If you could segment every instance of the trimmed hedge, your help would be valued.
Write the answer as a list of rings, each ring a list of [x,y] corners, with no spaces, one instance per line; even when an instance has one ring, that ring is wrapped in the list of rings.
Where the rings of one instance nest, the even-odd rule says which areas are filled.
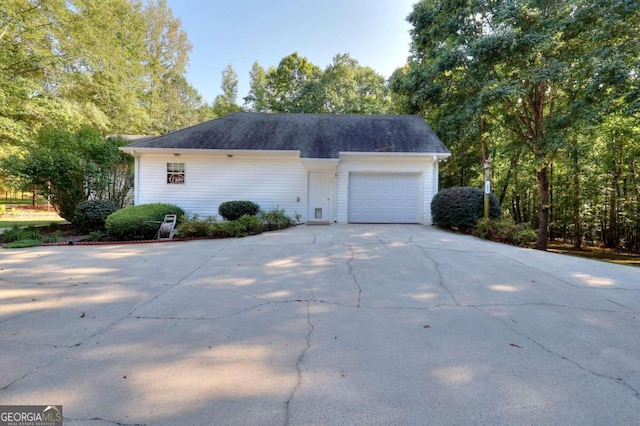
[[[120,241],[131,240],[145,240],[154,239],[161,223],[163,221],[166,214],[174,214],[178,216],[178,219],[182,218],[185,214],[184,210],[176,205],[159,203],[126,207],[117,211],[108,216],[105,223],[105,227],[110,238]]]
[[[450,187],[442,190],[436,194],[431,203],[431,208],[432,220],[435,225],[447,228],[457,228],[458,230],[466,232],[475,228],[478,220],[484,216],[484,193],[482,189],[473,187]],[[490,194],[490,207],[489,216],[493,219],[499,219],[501,216],[501,209],[499,201],[495,195]]]
[[[218,209],[218,213],[226,220],[230,221],[239,219],[243,216],[253,216],[257,215],[260,210],[260,206],[254,202],[248,201],[229,201],[221,204]]]
[[[118,210],[117,204],[112,200],[88,200],[78,204],[75,209],[75,213],[73,223],[79,226],[80,230],[84,232],[88,232],[98,230],[103,230],[105,225],[106,218],[111,214]]]

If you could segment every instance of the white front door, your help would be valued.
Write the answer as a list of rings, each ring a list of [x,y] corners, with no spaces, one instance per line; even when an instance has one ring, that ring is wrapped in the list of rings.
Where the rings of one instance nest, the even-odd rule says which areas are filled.
[[[330,173],[326,172],[308,172],[308,199],[307,222],[311,223],[316,222],[321,222],[328,223],[330,220]]]

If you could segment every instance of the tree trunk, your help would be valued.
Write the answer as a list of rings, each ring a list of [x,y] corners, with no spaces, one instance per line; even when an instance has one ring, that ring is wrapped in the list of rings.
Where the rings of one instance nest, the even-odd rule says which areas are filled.
[[[574,139],[573,144],[572,156],[573,164],[573,190],[572,194],[573,220],[573,226],[574,242],[573,247],[578,250],[581,249],[582,237],[582,224],[580,214],[580,206],[581,202],[580,189],[580,176],[579,159],[577,143],[577,139]]]
[[[555,219],[554,202],[554,166],[552,162],[548,169],[549,192],[548,211],[548,215],[547,222],[553,225],[548,227],[548,239],[552,242],[554,242],[556,237],[555,226]]]
[[[539,207],[539,216],[538,237],[535,249],[546,251],[547,247],[548,232],[549,212],[549,165],[545,163],[537,173],[539,189],[540,194],[539,195],[540,202]]]

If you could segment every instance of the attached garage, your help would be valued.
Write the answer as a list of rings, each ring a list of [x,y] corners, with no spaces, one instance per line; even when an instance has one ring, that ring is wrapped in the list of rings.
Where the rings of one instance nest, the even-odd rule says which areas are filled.
[[[258,203],[263,210],[280,209],[301,223],[368,223],[431,224],[430,202],[438,190],[438,165],[451,155],[422,117],[405,115],[272,114],[239,112],[164,135],[135,142],[121,149],[135,157],[135,204],[162,202],[177,204],[189,213],[204,217],[217,215],[220,203],[232,200],[248,200]],[[180,171],[180,179],[169,179],[176,171]]]
[[[418,173],[354,173],[349,173],[349,183],[348,222],[353,223],[420,223],[422,199],[422,176]]]

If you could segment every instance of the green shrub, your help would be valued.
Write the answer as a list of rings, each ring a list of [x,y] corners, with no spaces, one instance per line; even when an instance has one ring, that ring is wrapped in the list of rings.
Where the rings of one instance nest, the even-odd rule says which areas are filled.
[[[537,231],[530,229],[522,229],[515,232],[513,236],[513,243],[519,246],[527,246],[537,241],[538,235]]]
[[[432,200],[431,205],[432,220],[435,225],[447,228],[455,228],[464,232],[469,231],[475,228],[478,220],[484,216],[484,194],[482,189],[471,187],[453,187],[444,189],[437,193]],[[492,193],[490,196],[490,209],[489,216],[496,219],[501,217],[501,210],[499,200]]]
[[[86,239],[91,242],[97,242],[102,240],[104,236],[104,235],[102,232],[98,231],[94,231],[89,233]]]
[[[33,227],[21,228],[14,226],[0,235],[0,242],[5,243],[9,243],[22,240],[40,240],[40,232]]]
[[[105,222],[105,227],[109,236],[115,240],[121,241],[126,240],[145,240],[155,238],[158,229],[166,214],[174,214],[181,218],[185,215],[184,210],[174,204],[154,203],[127,207],[119,210],[108,216]]]
[[[183,218],[177,230],[176,234],[181,237],[191,238],[194,237],[207,237],[214,236],[214,227],[220,222],[214,217],[210,216],[203,219],[199,219],[198,215],[194,213],[194,215]]]
[[[264,223],[258,217],[245,215],[236,220],[229,221],[222,224],[229,226],[233,232],[232,236],[237,237],[247,237],[245,236],[260,234],[264,229]]]
[[[5,215],[6,211],[6,206],[4,204],[0,204],[0,216],[1,216]]]
[[[281,229],[292,225],[292,219],[285,214],[284,209],[275,209],[268,212],[259,212],[259,216],[252,216],[246,215],[234,220],[219,221],[214,217],[207,217],[201,220],[197,214],[183,218],[177,230],[177,235],[181,237],[215,237],[219,238],[234,237],[244,237],[261,233],[265,230]]]
[[[58,242],[63,233],[59,230],[57,230],[47,235],[42,237],[41,240],[44,243],[53,243]]]
[[[75,209],[75,213],[73,222],[79,227],[82,232],[86,232],[104,229],[106,218],[118,209],[117,204],[111,200],[88,200],[78,204]]]
[[[20,248],[24,248],[40,246],[41,244],[40,240],[36,239],[29,239],[27,240],[22,240],[16,241],[9,243],[3,245],[3,248],[8,249]]]
[[[260,209],[259,205],[250,201],[229,201],[221,204],[218,209],[219,214],[226,220],[236,220],[246,215],[251,216],[257,215]]]
[[[258,217],[262,220],[264,224],[265,230],[274,230],[286,228],[292,226],[293,222],[291,218],[287,216],[285,210],[277,208],[267,212],[259,211]]]
[[[232,237],[247,237],[245,236],[260,234],[264,229],[264,223],[257,216],[244,216],[236,220],[220,222],[214,225],[212,232],[212,236],[221,238]]]
[[[478,220],[477,225],[473,233],[476,236],[483,239],[492,239],[494,232],[493,227],[494,229],[494,222],[490,219],[483,218]]]
[[[520,246],[524,246],[532,242],[535,242],[537,238],[537,232],[531,229],[529,223],[515,224],[511,218],[497,219],[482,219],[478,220],[477,226],[473,233],[477,236],[482,238]]]

